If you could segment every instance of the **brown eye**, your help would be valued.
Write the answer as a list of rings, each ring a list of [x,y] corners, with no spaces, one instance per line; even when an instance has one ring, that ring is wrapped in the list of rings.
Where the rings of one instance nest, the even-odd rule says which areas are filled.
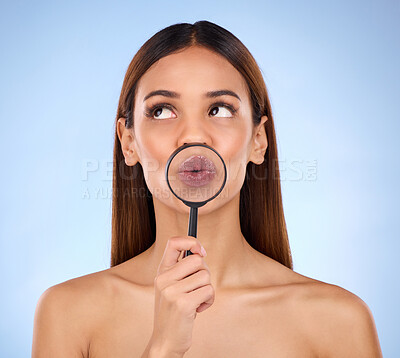
[[[145,112],[145,116],[153,120],[163,120],[176,117],[174,114],[171,118],[171,116],[163,117],[158,117],[162,115],[164,109],[165,110],[166,110],[168,115],[168,111],[169,112],[173,113],[172,108],[168,105],[164,104],[160,104],[154,106],[150,108],[146,108]]]
[[[154,112],[154,116],[158,119],[165,119],[165,117],[160,117],[164,109],[166,109],[168,115],[168,112],[171,112],[171,110],[165,107],[159,107],[161,108],[157,108]],[[166,117],[169,118],[171,117]]]
[[[232,107],[231,106],[224,103],[217,103],[211,108],[210,115],[217,117],[221,117],[230,118],[235,114],[236,110]]]
[[[166,119],[171,118],[170,116],[164,117],[157,117],[160,116],[162,114],[163,110],[167,110],[166,111],[168,115],[168,112],[172,113],[172,112],[169,108],[165,107],[161,107],[157,108],[154,112],[155,118],[158,119]]]

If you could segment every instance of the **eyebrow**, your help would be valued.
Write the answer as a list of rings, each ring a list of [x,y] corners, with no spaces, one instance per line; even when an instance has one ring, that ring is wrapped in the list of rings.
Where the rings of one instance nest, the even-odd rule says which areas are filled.
[[[149,98],[153,96],[158,96],[156,95],[172,98],[180,98],[181,96],[177,92],[165,90],[157,90],[151,92],[144,97],[143,102],[144,102]],[[225,95],[233,96],[241,101],[240,97],[234,92],[230,90],[223,89],[223,90],[210,91],[205,94],[204,97],[209,98],[214,98]]]

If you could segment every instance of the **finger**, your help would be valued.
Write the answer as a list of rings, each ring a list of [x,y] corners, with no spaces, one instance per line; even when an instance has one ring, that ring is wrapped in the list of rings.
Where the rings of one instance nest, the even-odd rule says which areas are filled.
[[[165,250],[161,261],[158,270],[158,274],[163,272],[178,262],[178,259],[182,251],[189,250],[193,253],[197,253],[197,254],[201,255],[201,245],[199,241],[195,238],[190,236],[176,236],[170,238],[167,242]]]
[[[181,293],[188,293],[199,288],[210,284],[210,275],[208,271],[204,270],[201,270],[197,272],[180,281],[177,282],[174,286],[177,291]]]
[[[206,270],[210,273],[209,269],[204,260],[201,256],[197,254],[193,254],[180,261],[170,268],[163,272],[165,276],[167,281],[179,281],[201,270]]]
[[[209,285],[203,286],[188,293],[187,294],[189,297],[189,302],[193,302],[195,306],[192,308],[198,310],[202,304],[202,310],[204,310],[213,304],[215,298],[215,294],[214,289],[210,283]]]

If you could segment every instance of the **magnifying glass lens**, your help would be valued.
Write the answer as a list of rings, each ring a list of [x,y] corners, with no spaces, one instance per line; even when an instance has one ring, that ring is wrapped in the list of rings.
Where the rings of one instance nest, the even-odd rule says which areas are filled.
[[[175,195],[182,200],[194,203],[198,203],[207,201],[215,195],[221,188],[224,182],[224,165],[219,156],[212,150],[204,146],[192,146],[184,149],[177,153],[171,161],[168,170],[167,175],[170,186]]]

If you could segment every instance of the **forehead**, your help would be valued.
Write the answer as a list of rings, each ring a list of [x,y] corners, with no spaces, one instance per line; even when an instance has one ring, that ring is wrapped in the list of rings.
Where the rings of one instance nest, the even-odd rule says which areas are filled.
[[[236,92],[240,97],[242,102],[247,101],[247,86],[245,81],[241,74],[222,56],[204,48],[196,47],[191,47],[180,52],[172,54],[162,58],[150,67],[144,75],[140,78],[137,88],[137,98],[141,103],[146,95],[152,91],[160,89],[174,91],[180,93],[182,99],[186,97],[202,96],[206,92],[216,90],[227,89]]]

